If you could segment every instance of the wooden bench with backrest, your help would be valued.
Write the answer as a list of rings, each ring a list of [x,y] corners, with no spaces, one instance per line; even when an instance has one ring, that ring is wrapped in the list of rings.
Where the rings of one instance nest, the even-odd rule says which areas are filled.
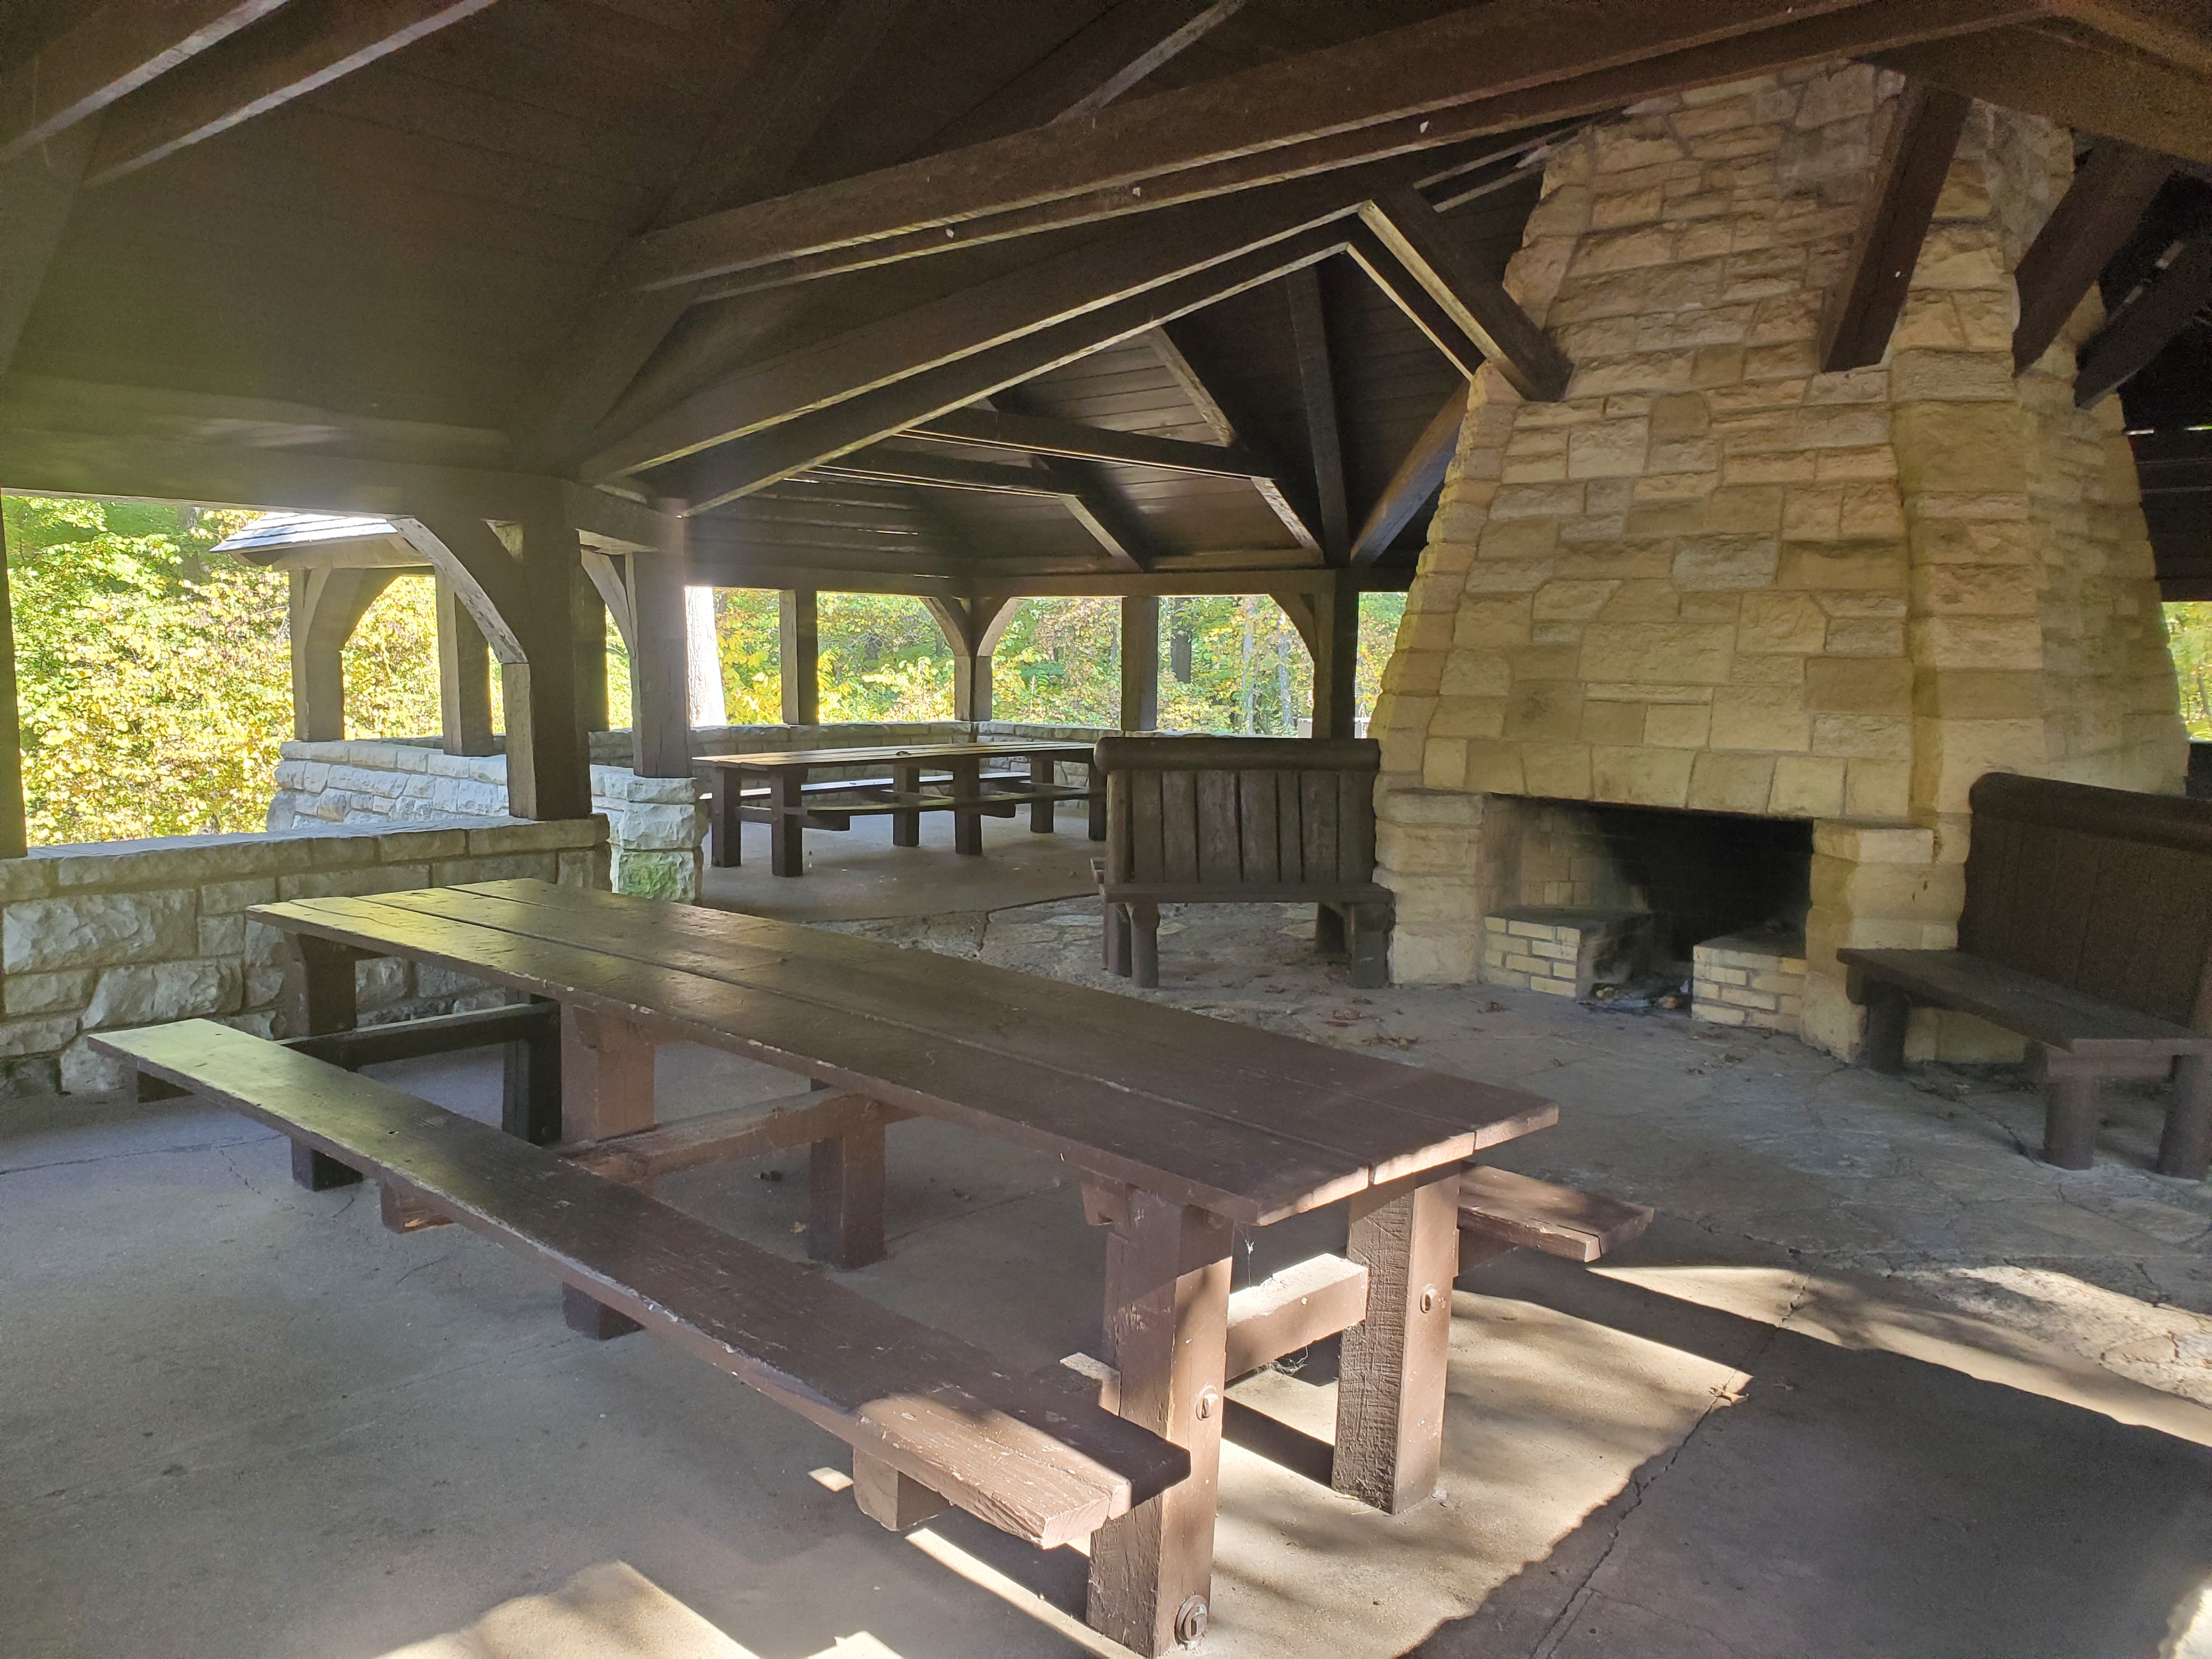
[[[1909,1009],[1919,1004],[1960,1010],[2021,1035],[2039,1048],[2046,1073],[2045,1160],[2062,1168],[2087,1169],[2094,1160],[2101,1084],[2105,1078],[2175,1076],[2156,1168],[2163,1174],[2203,1179],[2212,1130],[2212,803],[1991,772],[1972,786],[1965,901],[1955,950],[1842,949],[1852,999],[1868,1007],[1865,1058],[1875,1071],[1902,1072]]]
[[[1381,751],[1375,740],[1192,737],[1118,737],[1102,739],[1094,752],[1107,792],[1106,856],[1096,864],[1103,907],[1105,966],[1143,987],[1157,987],[1158,909],[1162,903],[1310,902],[1316,904],[1316,943],[1326,952],[1349,951],[1353,986],[1375,988],[1386,983],[1394,895],[1375,882],[1375,787]]]
[[[206,1020],[101,1036],[100,1045],[155,1079],[269,1124],[317,1153],[375,1181],[406,1210],[460,1224],[550,1268],[575,1291],[764,1393],[854,1448],[856,1496],[872,1519],[902,1527],[938,1498],[1042,1548],[1075,1540],[1184,1479],[1188,1454],[1149,1431],[1102,1409],[1071,1381],[1012,1374],[970,1344],[893,1312],[819,1274],[757,1249],[557,1154],[319,1059]]]

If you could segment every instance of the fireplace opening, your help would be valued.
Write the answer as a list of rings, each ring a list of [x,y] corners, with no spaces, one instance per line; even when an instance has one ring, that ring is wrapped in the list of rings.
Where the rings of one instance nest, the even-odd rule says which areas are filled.
[[[1570,995],[1691,1006],[1698,1017],[1722,1024],[1794,1030],[1802,1012],[1804,922],[1808,908],[1813,824],[1808,820],[1492,794],[1486,799],[1483,838],[1492,902],[1484,921],[1481,981]]]

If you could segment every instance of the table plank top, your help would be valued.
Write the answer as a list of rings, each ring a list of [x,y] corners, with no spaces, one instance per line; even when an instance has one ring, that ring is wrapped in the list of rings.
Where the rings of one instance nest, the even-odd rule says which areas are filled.
[[[943,744],[803,750],[768,750],[694,757],[694,764],[707,767],[740,767],[752,770],[799,767],[884,763],[895,762],[1048,756],[1089,758],[1091,744],[1060,740],[1038,740]]]
[[[1133,999],[846,934],[700,908],[518,881],[255,907],[256,921],[361,949],[423,960],[650,1027],[664,1037],[696,1041],[1052,1153],[1086,1175],[1128,1183],[1259,1225],[1445,1164],[1556,1121],[1556,1109],[1538,1097],[1344,1051]]]

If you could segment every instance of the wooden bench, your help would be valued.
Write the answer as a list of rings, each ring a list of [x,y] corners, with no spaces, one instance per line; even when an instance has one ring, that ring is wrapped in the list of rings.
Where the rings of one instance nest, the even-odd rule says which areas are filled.
[[[1643,1233],[1655,1217],[1653,1209],[1489,1166],[1473,1165],[1462,1176],[1458,1224],[1463,1237],[1462,1262],[1466,1267],[1522,1247],[1581,1263],[1594,1261]]]
[[[1190,1469],[1188,1452],[1142,1427],[1101,1409],[1078,1388],[1012,1374],[972,1345],[895,1313],[823,1276],[765,1252],[540,1147],[310,1056],[206,1020],[103,1036],[100,1046],[163,1082],[264,1122],[446,1219],[459,1223],[553,1270],[574,1290],[745,1382],[854,1446],[856,1494],[872,1517],[896,1526],[937,1498],[1042,1548],[1073,1541],[1183,1480]]]
[[[2162,1174],[2203,1179],[2212,1127],[2212,803],[1991,773],[1973,785],[1965,904],[1955,950],[1842,949],[1851,999],[1868,1007],[1864,1058],[1876,1072],[1901,1073],[1909,1012],[1917,1003],[1963,1011],[2026,1037],[2039,1049],[2047,1078],[2044,1158],[2062,1169],[2092,1165],[2104,1079],[2175,1077],[2156,1166]]]
[[[1312,902],[1316,905],[1316,943],[1324,952],[1349,951],[1352,985],[1371,988],[1386,984],[1394,895],[1374,882],[1374,795],[1380,744],[1370,739],[1122,737],[1102,739],[1094,750],[1106,793],[1106,856],[1095,864],[1103,906],[1105,965],[1142,987],[1157,987],[1158,907],[1163,903]]]

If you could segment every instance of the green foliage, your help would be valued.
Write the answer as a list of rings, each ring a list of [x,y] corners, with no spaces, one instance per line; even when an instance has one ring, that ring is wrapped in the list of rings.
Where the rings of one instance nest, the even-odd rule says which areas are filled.
[[[2192,738],[2212,741],[2212,603],[2167,604],[2164,608],[2169,642],[2179,684],[2180,711]]]

